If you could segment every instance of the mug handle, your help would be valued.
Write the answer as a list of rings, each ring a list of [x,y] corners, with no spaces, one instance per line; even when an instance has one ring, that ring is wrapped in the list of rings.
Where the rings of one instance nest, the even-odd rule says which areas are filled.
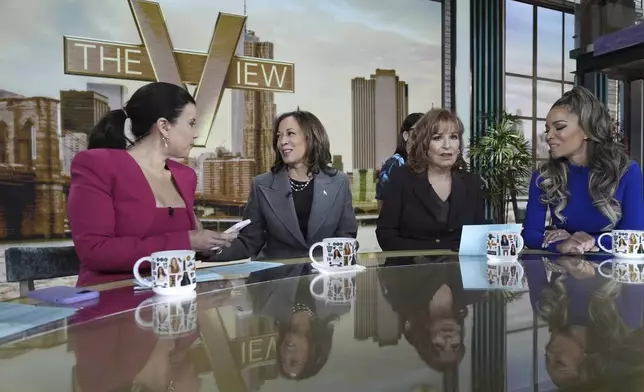
[[[144,328],[152,328],[153,326],[153,321],[149,321],[143,320],[140,313],[142,309],[150,305],[151,300],[146,300],[138,306],[135,310],[135,315],[134,313],[136,323],[140,326]],[[151,309],[154,311],[154,308]]]
[[[519,274],[518,279],[519,282],[522,281],[522,280],[524,276],[524,270],[523,266],[519,263],[518,262],[516,266]]]
[[[321,293],[316,293],[314,289],[315,284],[321,279],[325,278],[324,277],[323,275],[317,275],[311,282],[309,286],[310,291],[311,295],[319,299],[324,299],[324,284],[323,287],[323,292]]]
[[[148,256],[138,259],[133,268],[133,273],[136,280],[139,284],[145,287],[152,288],[154,287],[154,282],[148,281],[141,276],[139,272],[140,265],[145,262],[148,262],[152,264],[152,259]]]
[[[323,263],[322,263],[314,258],[313,253],[316,247],[323,247],[325,243],[321,242],[317,242],[312,245],[309,250],[309,254],[310,260],[311,260],[313,265],[318,265],[323,266]]]
[[[518,254],[523,250],[524,246],[524,241],[523,237],[519,234],[518,236],[517,234],[517,249],[516,253]]]
[[[608,262],[611,262],[612,264],[612,259],[609,259],[602,262],[598,265],[597,270],[600,274],[601,275],[606,278],[612,278],[612,272],[611,270],[611,274],[605,274],[602,270],[603,265]],[[608,233],[603,233],[606,234],[610,234]]]
[[[603,246],[601,242],[602,238],[607,235],[612,235],[612,233],[610,232],[606,232],[602,234],[597,238],[597,244],[599,248],[601,248],[604,252],[609,253],[613,253],[612,249],[610,250]]]

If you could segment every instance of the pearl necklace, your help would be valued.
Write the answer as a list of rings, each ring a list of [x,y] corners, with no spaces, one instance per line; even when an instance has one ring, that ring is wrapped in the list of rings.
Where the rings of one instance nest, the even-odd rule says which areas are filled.
[[[308,314],[312,319],[316,319],[317,317],[314,312],[310,309],[310,307],[304,304],[298,303],[297,303],[293,306],[292,313],[293,314],[300,312],[303,312]]]
[[[289,177],[289,181],[290,185],[292,191],[297,192],[299,192],[303,190],[308,186],[312,179],[313,178],[309,178],[306,182],[302,183],[295,182],[294,180]]]

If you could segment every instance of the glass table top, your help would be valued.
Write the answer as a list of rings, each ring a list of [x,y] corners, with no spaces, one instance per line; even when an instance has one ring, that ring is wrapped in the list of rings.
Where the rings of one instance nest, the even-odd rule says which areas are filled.
[[[644,363],[644,332],[641,328],[644,311],[644,284],[622,284],[599,273],[610,275],[610,268],[598,268],[609,256],[567,257],[543,254],[524,254],[518,262],[489,263],[485,258],[465,258],[450,254],[413,255],[408,252],[396,254],[376,253],[361,255],[360,262],[368,268],[362,272],[333,275],[318,275],[308,263],[288,262],[281,266],[257,272],[244,279],[201,283],[196,297],[187,299],[162,298],[116,285],[101,292],[100,301],[35,334],[0,344],[0,377],[3,391],[316,391],[548,391],[577,386],[587,390],[635,390],[644,383],[638,371]],[[644,271],[644,261],[628,272]]]

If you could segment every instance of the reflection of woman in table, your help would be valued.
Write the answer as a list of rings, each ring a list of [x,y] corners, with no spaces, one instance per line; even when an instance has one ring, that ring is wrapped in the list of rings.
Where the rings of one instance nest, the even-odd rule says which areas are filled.
[[[248,283],[264,283],[247,286],[252,298],[254,312],[273,319],[278,331],[276,346],[276,353],[279,372],[284,378],[299,380],[306,379],[316,375],[326,364],[331,351],[334,326],[341,315],[349,312],[352,305],[328,305],[312,296],[309,289],[311,278],[304,275],[312,273],[310,264],[288,265],[251,274]],[[319,285],[325,284],[321,279]],[[317,292],[321,291],[318,287]]]
[[[97,306],[80,310],[75,317],[75,325],[69,328],[69,341],[74,353],[76,364],[75,377],[81,391],[102,392],[127,391],[173,391],[197,392],[202,388],[193,362],[187,353],[200,332],[178,339],[159,339],[152,330],[139,328],[132,313],[126,310],[135,308],[151,296],[146,294],[133,296],[131,287],[119,289],[102,292],[101,301]],[[152,320],[153,306],[148,306],[142,310],[141,315],[147,320]],[[112,316],[100,318],[108,314]],[[98,320],[88,321],[94,318]]]
[[[543,320],[547,322],[551,333],[546,349],[546,369],[553,382],[560,387],[576,386],[606,376],[615,348],[620,346],[634,329],[640,327],[644,300],[644,286],[623,286],[610,279],[603,278],[596,270],[598,263],[602,261],[602,257],[580,257],[570,256],[552,260],[545,260],[543,264],[525,260],[524,264],[529,285],[531,302],[536,311]]]
[[[384,296],[398,315],[404,326],[404,335],[407,340],[417,351],[422,360],[432,369],[446,373],[456,371],[465,354],[464,323],[468,315],[467,305],[477,301],[483,294],[479,292],[467,292],[463,290],[460,268],[458,262],[446,264],[419,265],[407,268],[386,268],[378,269],[378,275]],[[387,258],[385,266],[416,264],[426,262],[421,258],[399,257],[395,258]]]

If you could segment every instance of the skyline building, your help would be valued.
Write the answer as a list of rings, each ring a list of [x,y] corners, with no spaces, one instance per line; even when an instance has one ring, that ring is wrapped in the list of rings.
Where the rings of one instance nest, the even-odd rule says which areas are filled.
[[[62,172],[70,176],[71,163],[75,155],[79,152],[87,149],[88,140],[88,136],[84,133],[79,132],[63,131],[61,146]]]
[[[253,174],[255,170],[255,161],[251,159],[237,158],[228,159],[212,158],[208,158],[203,161],[201,172],[197,176],[203,178],[202,182],[203,184],[202,193],[203,197],[207,199],[226,200],[240,202],[246,201],[251,190]]]
[[[77,133],[84,133],[88,135],[101,118],[110,111],[107,97],[94,91],[88,91],[68,90],[66,91],[60,91],[60,105],[61,125],[62,129]]]
[[[108,100],[108,106],[110,110],[115,110],[123,108],[127,100],[128,90],[126,86],[118,84],[102,83],[87,83],[86,88],[87,91],[93,91],[107,98]]]
[[[333,155],[332,158],[332,167],[340,171],[344,171],[343,159],[342,155]]]
[[[234,154],[242,154],[244,142],[243,141],[244,129],[246,124],[245,91],[238,89],[231,89],[231,152]],[[245,56],[245,41],[254,39],[259,40],[254,36],[246,37],[247,33],[246,28],[238,43],[236,51],[236,56]]]
[[[358,340],[366,340],[371,338],[380,347],[398,344],[403,332],[399,315],[392,308],[392,306],[383,295],[376,268],[370,268],[356,276],[356,295],[354,313],[354,338]],[[373,266],[377,266],[377,261]]]
[[[65,180],[62,175],[59,142],[58,122],[59,100],[42,97],[24,97],[17,94],[8,94],[4,98],[0,98],[0,159],[3,163],[0,173],[0,239],[43,238],[63,237],[65,233]]]
[[[274,102],[274,93],[262,91],[246,90],[244,94],[244,121],[242,154],[244,158],[255,160],[255,175],[268,171],[274,162],[275,156],[272,145],[272,127],[276,114],[276,106]],[[251,29],[245,33],[244,42],[244,56],[268,59],[274,59],[274,46],[272,42],[261,41]]]
[[[397,76],[395,70],[378,69],[368,78],[358,77],[351,79],[352,99],[352,140],[353,170],[368,169],[378,170],[386,159],[393,154],[396,147],[398,134],[401,125],[408,113],[408,85]]]

